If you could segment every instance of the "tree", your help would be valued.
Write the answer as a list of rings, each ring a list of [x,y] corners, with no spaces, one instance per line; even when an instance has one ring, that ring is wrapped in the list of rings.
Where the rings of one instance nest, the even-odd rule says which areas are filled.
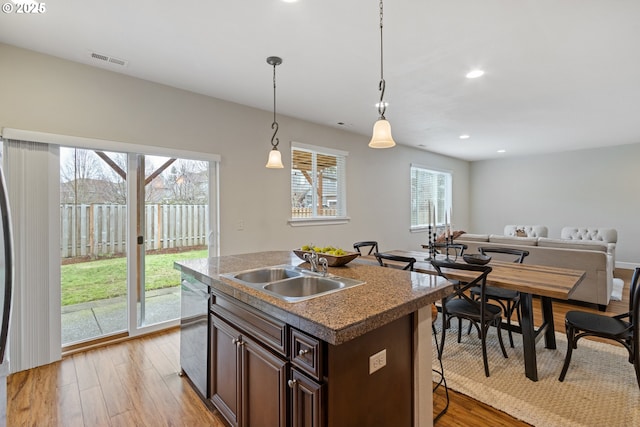
[[[126,204],[127,196],[127,185],[133,181],[127,178],[127,154],[68,148],[62,147],[61,152],[61,203],[84,204],[101,203]],[[162,203],[197,204],[206,203],[208,199],[208,162],[177,159],[173,158],[154,158],[154,156],[145,156],[145,191],[144,198],[146,203]]]
[[[62,147],[61,152],[62,163],[60,168],[61,190],[61,202],[77,204],[106,203],[124,204],[126,200],[126,182],[115,169],[126,170],[126,155],[121,153],[106,153],[89,150]],[[100,156],[106,157],[109,161],[108,163]]]
[[[204,203],[208,200],[208,162],[187,160],[177,160],[171,168],[170,174],[165,179],[168,192],[167,197],[173,203],[193,204]]]

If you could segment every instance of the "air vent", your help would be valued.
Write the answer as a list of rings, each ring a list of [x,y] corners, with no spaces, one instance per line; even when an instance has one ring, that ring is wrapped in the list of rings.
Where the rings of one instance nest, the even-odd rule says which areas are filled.
[[[102,54],[94,52],[90,52],[90,57],[93,59],[104,62],[120,66],[127,66],[127,61],[109,56]]]
[[[126,66],[127,62],[123,60],[115,58],[109,58],[109,62],[115,64],[122,66]]]

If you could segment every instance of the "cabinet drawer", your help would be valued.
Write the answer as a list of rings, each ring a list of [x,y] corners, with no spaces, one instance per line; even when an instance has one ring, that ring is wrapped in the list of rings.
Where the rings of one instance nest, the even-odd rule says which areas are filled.
[[[287,346],[287,325],[283,322],[277,320],[268,316],[261,312],[239,301],[235,300],[213,291],[212,294],[211,311],[220,317],[239,328],[242,332],[254,337],[254,338],[283,356],[286,356]]]
[[[323,350],[323,343],[319,340],[293,328],[290,328],[290,357],[292,364],[315,379],[320,380],[322,376]]]

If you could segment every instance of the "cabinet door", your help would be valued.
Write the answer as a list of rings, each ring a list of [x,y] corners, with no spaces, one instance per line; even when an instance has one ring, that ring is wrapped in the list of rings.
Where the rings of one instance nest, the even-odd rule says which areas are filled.
[[[239,425],[238,415],[241,398],[240,363],[240,352],[237,345],[241,342],[241,334],[237,330],[215,316],[211,316],[211,341],[212,345],[211,352],[211,399],[214,404],[231,425],[235,427]]]
[[[323,426],[324,420],[324,411],[322,395],[323,391],[323,386],[308,378],[293,368],[291,371],[291,379],[288,386],[292,389],[292,427],[318,427]]]
[[[240,345],[242,357],[242,413],[240,425],[244,427],[275,427],[279,426],[286,427],[286,398],[287,394],[286,385],[287,361],[273,354],[247,336],[243,336]]]

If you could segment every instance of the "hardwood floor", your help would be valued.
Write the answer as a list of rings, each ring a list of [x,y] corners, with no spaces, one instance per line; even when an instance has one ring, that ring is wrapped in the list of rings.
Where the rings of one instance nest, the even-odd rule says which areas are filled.
[[[65,357],[62,361],[10,375],[7,382],[7,426],[37,426],[92,427],[99,426],[210,426],[221,427],[225,425],[220,415],[208,409],[193,390],[186,379],[179,376],[179,330],[173,330],[119,343]],[[488,406],[455,392],[450,392],[451,401],[449,410],[437,423],[438,427],[470,426],[487,427],[528,425]],[[611,315],[627,311],[631,270],[616,270],[616,276],[626,281],[622,302],[611,302],[606,313]],[[564,316],[566,311],[576,309],[576,305],[554,302],[555,331],[564,331]],[[444,392],[438,391],[434,397],[434,410],[444,406]],[[539,301],[534,301],[536,318],[540,316]],[[593,306],[578,309],[598,311]]]
[[[87,426],[190,426],[225,426],[220,415],[209,410],[184,378],[179,376],[179,329],[123,342],[66,357],[60,362],[13,374],[8,378],[7,387],[8,404],[7,409],[7,426]]]

